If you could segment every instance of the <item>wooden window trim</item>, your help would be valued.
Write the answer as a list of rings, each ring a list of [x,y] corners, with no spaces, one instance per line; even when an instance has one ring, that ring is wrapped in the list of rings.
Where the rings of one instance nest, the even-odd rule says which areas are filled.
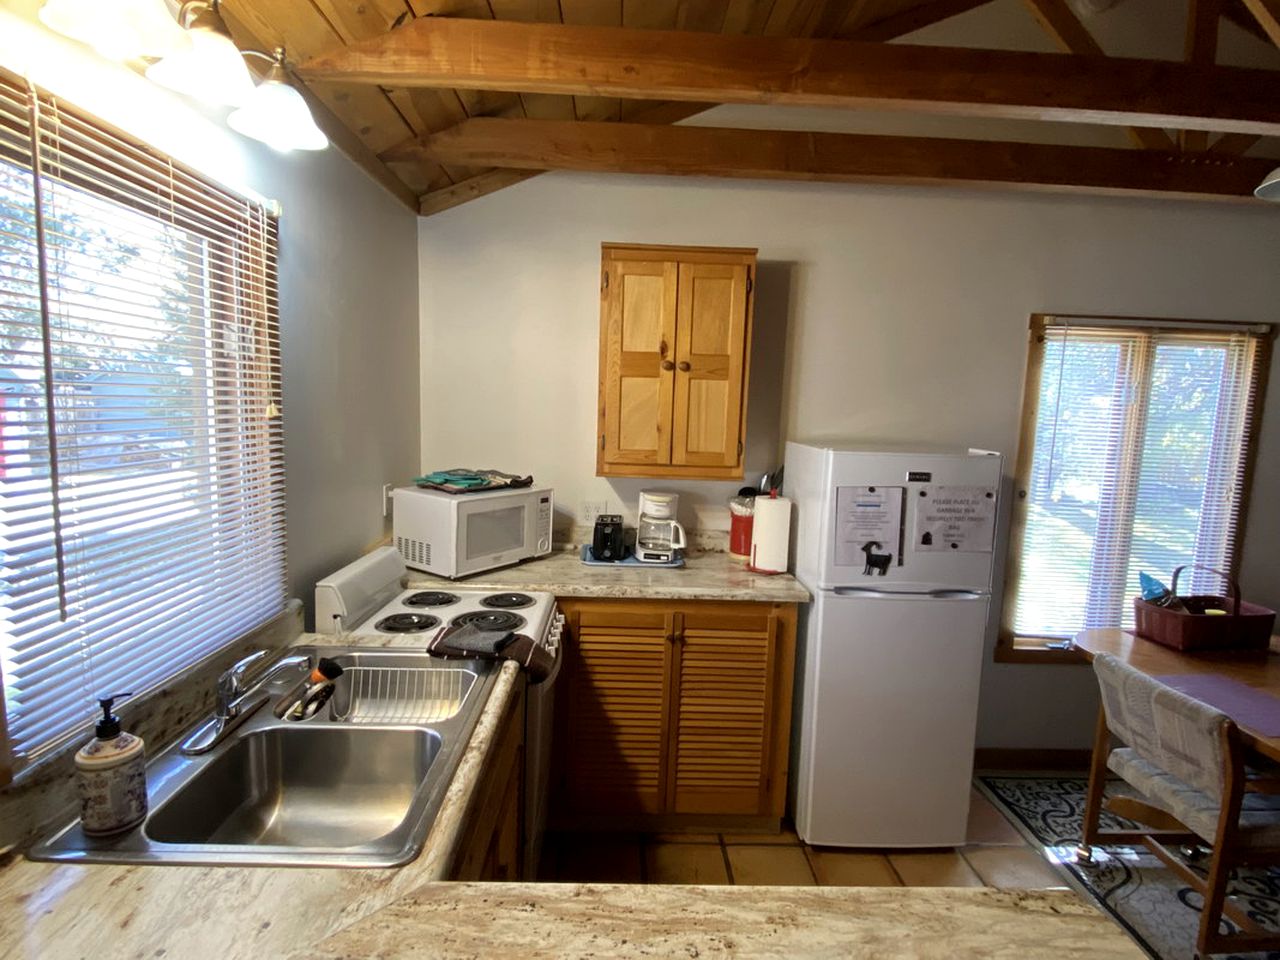
[[[1012,628],[1016,590],[1021,571],[1021,550],[1026,523],[1025,499],[1019,494],[1026,488],[1032,465],[1044,351],[1044,336],[1051,320],[1067,317],[1104,328],[1108,321],[1138,331],[1167,333],[1177,327],[1189,334],[1218,333],[1225,327],[1252,326],[1244,322],[1213,320],[1051,313],[1035,313],[1030,316],[1018,444],[1013,477],[1014,482],[1000,621],[992,661],[1013,664],[1085,664],[1088,660],[1076,650],[1047,644],[1061,644],[1061,638],[1020,635]],[[1237,530],[1246,529],[1259,438],[1261,413],[1265,399],[1275,327],[1267,324],[1257,324],[1270,330],[1258,334],[1254,398],[1246,414],[1244,432],[1246,451],[1241,486]],[[1234,578],[1238,573],[1242,536],[1236,536],[1227,570]]]

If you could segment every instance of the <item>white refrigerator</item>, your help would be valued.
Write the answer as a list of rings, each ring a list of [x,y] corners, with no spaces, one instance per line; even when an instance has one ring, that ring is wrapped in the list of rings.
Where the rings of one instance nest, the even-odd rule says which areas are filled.
[[[980,680],[989,609],[1002,457],[984,451],[844,448],[788,442],[785,460],[786,493],[796,502],[795,572],[815,598],[802,620],[793,797],[797,832],[809,844],[862,847],[937,847],[965,843]]]

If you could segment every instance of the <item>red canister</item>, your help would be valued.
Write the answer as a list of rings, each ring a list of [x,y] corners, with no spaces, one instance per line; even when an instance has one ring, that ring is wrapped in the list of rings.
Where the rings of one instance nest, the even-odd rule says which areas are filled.
[[[729,499],[731,518],[729,545],[730,559],[746,563],[749,559],[752,537],[755,497],[740,494]]]

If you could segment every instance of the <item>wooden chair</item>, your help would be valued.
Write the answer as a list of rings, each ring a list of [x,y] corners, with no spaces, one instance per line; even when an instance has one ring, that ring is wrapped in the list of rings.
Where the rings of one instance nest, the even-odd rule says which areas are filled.
[[[1233,867],[1280,863],[1280,809],[1262,809],[1247,800],[1248,787],[1239,730],[1224,713],[1165,685],[1108,654],[1099,654],[1093,661],[1102,699],[1096,732],[1079,854],[1084,861],[1091,859],[1093,844],[1143,844],[1204,900],[1196,944],[1199,954],[1280,949],[1280,934],[1261,927],[1225,898]],[[1212,849],[1204,879],[1190,869],[1167,845],[1208,844]],[[1103,792],[1109,769],[1139,791],[1143,798],[1115,797],[1103,802]],[[1148,827],[1140,830],[1100,830],[1098,821],[1103,808]],[[1258,783],[1258,793],[1274,793],[1274,779]],[[1240,932],[1222,932],[1224,914]]]

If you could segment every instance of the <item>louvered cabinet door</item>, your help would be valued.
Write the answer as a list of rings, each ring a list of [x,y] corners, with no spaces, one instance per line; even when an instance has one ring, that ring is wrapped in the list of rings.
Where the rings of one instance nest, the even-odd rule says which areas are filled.
[[[675,693],[671,763],[670,809],[677,814],[765,814],[771,812],[773,793],[770,788],[771,755],[778,727],[775,722],[777,622],[767,609],[735,612],[731,609],[700,610],[694,605],[685,608],[676,636]]]
[[[564,726],[566,759],[565,780],[566,800],[571,811],[587,814],[657,813],[663,811],[667,789],[664,759],[669,705],[667,680],[672,647],[673,615],[660,610],[636,611],[605,603],[565,608],[569,626],[566,722]]]
[[[662,466],[671,462],[671,424],[675,366],[673,361],[678,267],[674,261],[654,260],[605,261],[603,272],[600,372],[600,435],[598,452],[600,463]]]
[[[749,266],[744,264],[680,263],[677,309],[676,364],[671,464],[683,466],[730,467],[741,465],[742,419],[745,386]]]

